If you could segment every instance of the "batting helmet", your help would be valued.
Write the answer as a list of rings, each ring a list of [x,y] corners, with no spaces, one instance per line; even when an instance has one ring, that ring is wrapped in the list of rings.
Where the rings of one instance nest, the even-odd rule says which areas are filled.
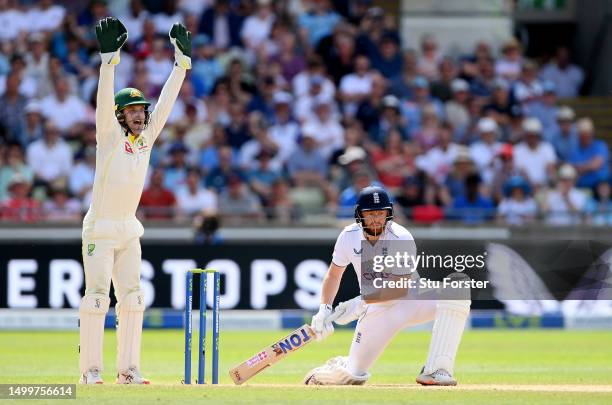
[[[128,131],[130,130],[125,121],[124,109],[128,106],[135,105],[144,105],[145,109],[145,128],[147,124],[148,126],[150,114],[148,108],[150,106],[150,102],[145,99],[143,93],[139,90],[135,88],[125,88],[118,91],[115,95],[114,99],[115,103],[114,108],[116,117],[121,126]]]
[[[359,193],[355,209],[355,219],[357,223],[361,224],[363,221],[362,213],[366,211],[383,210],[388,210],[386,221],[393,220],[393,205],[387,192],[382,187],[370,186],[365,188]]]

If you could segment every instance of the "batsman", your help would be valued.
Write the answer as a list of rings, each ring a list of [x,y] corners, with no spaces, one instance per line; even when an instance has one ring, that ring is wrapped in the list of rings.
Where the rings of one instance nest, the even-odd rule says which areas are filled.
[[[139,89],[124,88],[113,96],[115,67],[120,61],[120,50],[128,38],[127,30],[119,20],[109,17],[100,21],[95,29],[101,55],[99,82],[97,93],[96,126],[96,171],[91,205],[83,221],[82,248],[86,287],[79,309],[80,345],[80,384],[102,384],[103,358],[103,340],[105,317],[110,305],[109,293],[112,279],[116,298],[117,332],[117,384],[150,384],[140,371],[140,358],[143,315],[145,309],[144,298],[140,285],[141,249],[140,240],[145,230],[135,215],[143,189],[152,148],[170,113],[191,63],[191,33],[180,23],[174,24],[169,32],[170,40],[175,49],[175,65],[162,90],[154,110],[149,112],[150,104]]]
[[[340,356],[331,359],[323,365],[312,370],[305,376],[304,383],[308,385],[363,385],[370,377],[370,369],[396,334],[403,329],[434,320],[428,357],[416,381],[421,385],[455,386],[457,382],[453,376],[455,359],[471,304],[468,292],[460,291],[450,299],[416,299],[407,295],[415,292],[398,290],[399,295],[388,296],[372,300],[364,299],[360,296],[339,304],[332,312],[332,304],[338,291],[344,272],[348,265],[352,264],[360,283],[361,291],[365,297],[364,284],[361,279],[362,257],[375,255],[386,256],[385,250],[395,243],[407,247],[413,256],[416,252],[415,240],[409,231],[393,221],[393,206],[385,189],[370,186],[360,192],[355,209],[355,222],[344,229],[336,241],[329,269],[323,280],[319,312],[313,317],[311,327],[319,341],[334,333],[332,321],[338,324],[345,324],[358,319],[348,357]],[[419,275],[415,272],[411,277]]]

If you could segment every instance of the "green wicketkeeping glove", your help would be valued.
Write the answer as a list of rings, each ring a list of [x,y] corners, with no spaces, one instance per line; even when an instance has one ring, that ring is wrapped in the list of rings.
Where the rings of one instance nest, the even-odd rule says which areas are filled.
[[[128,36],[127,30],[123,24],[117,19],[110,16],[99,21],[95,28],[96,37],[100,47],[100,51],[102,55],[103,63],[115,65],[119,63],[119,50],[124,45],[127,40]]]
[[[172,27],[169,33],[171,43],[174,45],[175,51],[175,61],[177,65],[185,69],[191,69],[191,34],[182,23],[175,23]]]

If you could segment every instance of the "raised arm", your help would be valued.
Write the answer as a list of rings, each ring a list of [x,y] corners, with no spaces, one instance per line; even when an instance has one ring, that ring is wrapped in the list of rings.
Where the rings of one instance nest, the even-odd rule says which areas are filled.
[[[102,134],[112,130],[114,119],[114,66],[118,64],[120,60],[120,49],[127,40],[128,35],[125,26],[118,20],[112,17],[108,17],[99,21],[95,28],[97,40],[100,46],[101,60],[100,72],[97,95],[96,118],[96,136],[97,138]],[[100,143],[100,138],[96,140]]]
[[[163,88],[155,108],[151,115],[149,126],[154,138],[151,140],[155,140],[163,128],[177,98],[184,79],[186,74],[186,70],[191,69],[191,34],[182,23],[175,23],[169,33],[170,40],[175,49],[175,65],[170,75]]]

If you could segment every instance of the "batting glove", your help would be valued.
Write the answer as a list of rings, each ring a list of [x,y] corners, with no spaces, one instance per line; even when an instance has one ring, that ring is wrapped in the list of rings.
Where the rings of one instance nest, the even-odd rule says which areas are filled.
[[[334,311],[334,314],[339,314],[336,318],[334,322],[339,325],[344,325],[349,323],[355,320],[359,319],[365,310],[365,304],[360,295],[353,298],[353,299],[339,303]]]
[[[119,51],[127,40],[128,36],[127,30],[123,24],[117,19],[110,16],[99,21],[95,28],[96,37],[99,44],[102,61],[105,64],[115,65],[119,63],[120,59]]]
[[[175,23],[172,27],[169,33],[171,43],[172,43],[175,49],[175,64],[185,69],[191,69],[191,32],[187,30],[183,24],[179,23]]]
[[[318,313],[313,316],[311,324],[311,327],[315,333],[317,341],[322,341],[334,332],[334,328],[331,320],[327,319],[332,315],[332,306],[328,304],[321,304]]]

